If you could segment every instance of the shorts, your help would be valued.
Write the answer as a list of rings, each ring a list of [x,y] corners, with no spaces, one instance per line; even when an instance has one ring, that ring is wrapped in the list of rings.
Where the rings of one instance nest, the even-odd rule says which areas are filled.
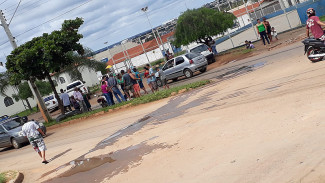
[[[130,92],[134,93],[134,90],[133,85],[127,85],[129,86],[125,86],[125,91],[127,92],[132,91]]]
[[[140,88],[139,84],[135,84],[134,83],[133,88],[135,92],[140,92]]]
[[[167,79],[163,79],[161,80],[162,86],[168,85],[167,84]]]
[[[30,140],[30,143],[35,151],[38,152],[39,152],[47,150],[46,146],[42,137],[36,139]]]
[[[138,81],[138,83],[141,89],[144,88],[143,82],[142,81]]]
[[[156,90],[158,89],[158,86],[156,81],[151,81],[150,84],[151,84],[153,89]]]

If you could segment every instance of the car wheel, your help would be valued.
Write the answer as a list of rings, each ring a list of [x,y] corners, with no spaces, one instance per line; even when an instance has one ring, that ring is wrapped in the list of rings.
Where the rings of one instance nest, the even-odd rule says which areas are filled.
[[[203,73],[207,71],[207,70],[206,66],[205,68],[201,69],[200,72]]]
[[[160,87],[162,87],[162,83],[160,79],[157,80],[157,85]]]
[[[19,149],[22,145],[19,143],[18,143],[16,139],[12,139],[12,144],[15,149]]]
[[[188,78],[192,77],[193,76],[193,72],[189,69],[185,69],[184,72],[185,77]]]

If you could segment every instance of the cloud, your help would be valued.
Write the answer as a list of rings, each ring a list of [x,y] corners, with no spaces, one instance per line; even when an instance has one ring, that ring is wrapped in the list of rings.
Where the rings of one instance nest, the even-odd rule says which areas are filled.
[[[73,19],[77,17],[82,17],[85,21],[79,31],[85,36],[81,41],[82,44],[94,50],[102,49],[106,41],[112,44],[125,39],[139,33],[151,29],[144,14],[140,9],[148,5],[148,15],[153,26],[157,26],[171,19],[179,16],[181,12],[186,10],[185,2],[191,8],[197,8],[212,0],[132,0],[118,0],[120,1],[107,0],[24,0],[21,4],[10,26],[11,32],[16,38],[18,45],[30,40],[34,37],[40,36],[45,32],[49,33],[60,28],[62,23],[66,19]],[[3,29],[0,32],[0,60],[5,62],[5,57],[10,54],[12,48]],[[0,6],[3,11],[8,21],[11,17],[19,0],[9,0]],[[43,25],[39,25],[60,15],[61,16]],[[62,14],[74,8],[76,9],[63,15]],[[84,3],[86,4],[77,8],[76,7]]]

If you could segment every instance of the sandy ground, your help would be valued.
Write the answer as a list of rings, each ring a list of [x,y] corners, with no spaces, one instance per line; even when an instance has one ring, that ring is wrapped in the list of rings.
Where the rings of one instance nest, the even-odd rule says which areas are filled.
[[[235,182],[261,182],[265,183],[284,182],[325,182],[325,150],[324,146],[325,118],[324,108],[325,86],[325,62],[310,63],[304,55],[301,43],[296,43],[289,46],[269,51],[253,57],[230,63],[193,79],[213,78],[214,83],[202,88],[159,101],[98,116],[65,127],[49,130],[49,136],[45,139],[48,148],[47,156],[50,160],[50,164],[42,165],[37,155],[28,145],[18,150],[7,149],[0,152],[0,171],[13,169],[21,171],[25,174],[25,182],[141,182],[145,183],[188,182]]]

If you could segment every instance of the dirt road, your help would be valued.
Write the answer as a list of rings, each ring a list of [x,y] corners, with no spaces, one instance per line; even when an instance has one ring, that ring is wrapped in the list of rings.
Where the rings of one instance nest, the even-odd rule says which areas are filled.
[[[144,183],[189,182],[265,182],[269,183],[280,182],[325,182],[325,150],[324,146],[325,118],[324,107],[325,87],[325,62],[311,63],[306,60],[300,42],[296,44],[226,65],[202,76],[214,79],[214,83],[205,87],[153,103],[88,119],[73,125],[55,129],[49,131],[50,136],[45,139],[48,147],[47,157],[52,159],[48,165],[42,165],[36,153],[28,146],[18,150],[7,150],[0,152],[0,171],[13,169],[22,171],[25,175],[25,182],[140,182]]]

